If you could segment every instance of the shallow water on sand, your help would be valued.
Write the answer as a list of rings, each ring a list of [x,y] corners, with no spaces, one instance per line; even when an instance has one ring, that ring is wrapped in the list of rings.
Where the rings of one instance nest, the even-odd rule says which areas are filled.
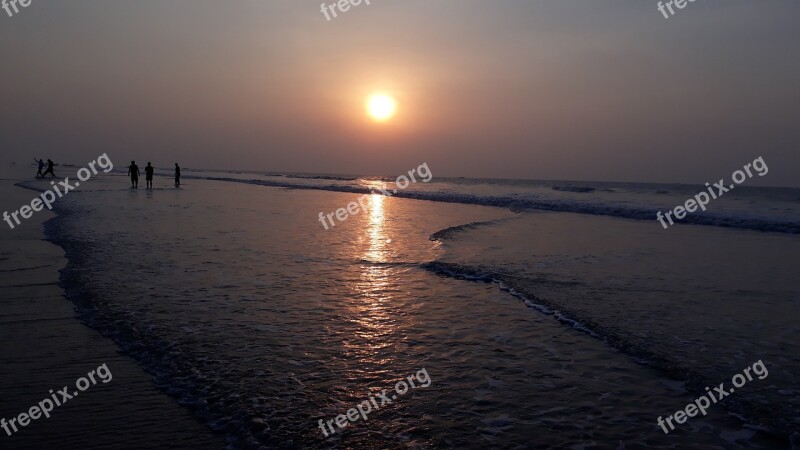
[[[658,368],[693,387],[698,394],[704,394],[704,387],[726,382],[729,388],[731,377],[761,359],[769,371],[766,379],[749,383],[724,401],[728,409],[748,418],[751,423],[780,433],[800,426],[800,383],[797,376],[800,371],[800,326],[796,320],[800,295],[799,279],[800,239],[787,235],[683,225],[666,231],[652,224],[611,218],[552,213],[522,214],[514,219],[452,229],[439,233],[448,252],[434,266],[435,271],[491,278],[509,287],[533,305],[550,309],[611,345]]]
[[[70,262],[61,280],[86,322],[110,336],[152,374],[163,389],[193,409],[236,448],[344,447],[585,448],[776,448],[786,441],[773,441],[745,427],[721,407],[667,435],[657,428],[656,417],[671,414],[696,398],[656,367],[638,364],[631,355],[533,309],[489,283],[473,283],[445,276],[425,264],[436,260],[470,263],[449,244],[428,240],[436,231],[470,222],[500,220],[488,228],[505,226],[519,218],[504,209],[372,196],[368,210],[326,231],[316,215],[346,206],[356,195],[187,179],[184,189],[129,190],[120,176],[95,181],[62,199],[62,214],[48,225],[49,234],[66,249]],[[330,437],[325,438],[317,422],[333,419],[362,401],[425,367],[432,384],[414,389]],[[493,262],[506,252],[520,268],[528,265],[522,245],[478,237],[465,243]],[[626,290],[617,284],[612,293]],[[576,273],[571,281],[584,282]]]

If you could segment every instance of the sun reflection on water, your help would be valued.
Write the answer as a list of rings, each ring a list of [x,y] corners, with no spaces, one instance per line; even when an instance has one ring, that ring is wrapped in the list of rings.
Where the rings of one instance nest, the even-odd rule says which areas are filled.
[[[391,242],[385,234],[384,225],[386,218],[384,212],[384,196],[380,195],[371,195],[369,199],[369,209],[367,235],[369,247],[363,258],[372,262],[387,262],[388,245],[387,244]]]
[[[351,319],[357,326],[356,339],[350,340],[344,343],[345,350],[350,356],[370,365],[384,366],[395,360],[395,348],[402,338],[397,335],[402,327],[403,316],[396,301],[400,283],[397,267],[392,265],[392,241],[387,221],[391,200],[382,195],[374,194],[368,197],[362,229],[357,231],[358,237],[355,244],[356,258],[361,260],[359,279],[351,286],[355,301],[352,302]],[[372,190],[383,186],[382,182],[370,182],[369,186]]]

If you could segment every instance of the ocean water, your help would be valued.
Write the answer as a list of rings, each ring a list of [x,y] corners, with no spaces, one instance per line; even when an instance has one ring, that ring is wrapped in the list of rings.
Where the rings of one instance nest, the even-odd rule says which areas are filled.
[[[452,178],[437,178],[427,183],[414,183],[399,191],[396,196],[437,201],[502,207],[520,211],[534,211],[541,210],[578,213],[656,221],[656,211],[666,212],[684,203],[700,192],[709,192],[705,185],[554,181]],[[679,222],[796,234],[800,233],[800,188],[762,188],[749,186],[747,180],[715,199],[710,200],[707,210],[690,213]],[[237,172],[220,172],[207,170],[198,172],[196,176],[206,179],[222,180],[280,187],[328,190],[365,193],[375,188],[370,184],[380,180],[390,191],[396,188],[393,178],[375,177]],[[723,177],[726,188],[733,187],[730,177]],[[712,188],[713,196],[717,195],[718,189]],[[753,173],[753,177],[759,178],[758,173]]]
[[[183,190],[168,188],[169,180],[157,178],[155,191],[130,190],[124,177],[113,173],[88,182],[59,201],[59,216],[47,223],[47,236],[65,249],[69,262],[60,279],[82,320],[111,338],[153,376],[158,386],[227,438],[230,448],[791,448],[800,417],[798,340],[800,189],[741,188],[711,203],[708,213],[665,231],[655,220],[655,210],[675,207],[700,190],[691,186],[449,179],[414,184],[394,197],[371,195],[368,210],[326,231],[317,219],[379,186],[395,187],[387,179],[314,175],[186,171]],[[665,436],[655,421],[685,407],[709,386],[715,386],[762,359],[770,376],[751,383]],[[323,436],[317,421],[333,418],[424,367],[432,384],[411,391],[330,437]],[[28,182],[29,187],[46,188],[45,182]]]

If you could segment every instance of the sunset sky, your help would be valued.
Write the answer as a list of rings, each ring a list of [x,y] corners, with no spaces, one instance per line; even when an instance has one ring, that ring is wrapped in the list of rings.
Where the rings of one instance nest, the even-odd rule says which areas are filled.
[[[177,161],[188,167],[361,174],[398,174],[426,161],[438,176],[702,183],[720,178],[761,155],[770,166],[769,176],[752,180],[754,185],[800,186],[800,25],[800,2],[790,0],[758,1],[696,1],[666,20],[651,0],[602,1],[592,0],[371,0],[328,22],[320,11],[320,1],[119,0],[35,1],[11,18],[0,9],[0,64],[3,73],[0,91],[0,162],[29,161],[34,155],[83,165],[105,151],[119,164],[134,159],[167,168]],[[370,119],[364,110],[368,95],[378,92],[391,96],[397,103],[396,115],[382,122]]]

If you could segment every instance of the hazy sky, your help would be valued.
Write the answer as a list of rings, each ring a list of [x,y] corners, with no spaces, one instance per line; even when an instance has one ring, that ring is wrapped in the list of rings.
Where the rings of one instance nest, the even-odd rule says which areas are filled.
[[[35,1],[11,18],[0,9],[0,162],[29,160],[34,154],[80,165],[107,151],[117,165],[133,159],[166,168],[176,161],[187,167],[394,175],[427,162],[437,176],[705,183],[724,177],[761,155],[771,169],[766,177],[749,180],[750,184],[800,186],[800,1],[697,0],[667,20],[650,0],[371,0],[328,22],[320,11],[320,0],[91,0]],[[364,99],[374,91],[388,92],[398,100],[398,114],[388,123],[377,124],[364,114]]]

